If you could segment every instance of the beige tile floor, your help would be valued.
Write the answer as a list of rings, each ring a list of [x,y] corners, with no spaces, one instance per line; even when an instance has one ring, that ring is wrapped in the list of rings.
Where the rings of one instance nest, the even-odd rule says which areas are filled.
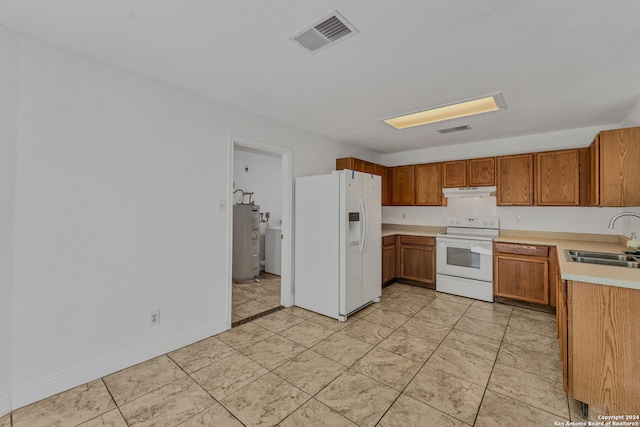
[[[281,297],[280,276],[263,272],[260,282],[240,283],[233,283],[232,288],[232,323],[240,321],[258,314],[280,306]]]
[[[553,315],[500,304],[491,304],[400,284],[384,288],[381,302],[368,307],[341,323],[296,307],[283,309],[220,334],[14,411],[12,425],[10,416],[0,417],[0,427],[80,426],[85,427],[108,426],[214,426],[218,427],[259,426],[403,426],[553,426],[555,421],[582,420],[577,402],[569,400],[563,391]]]

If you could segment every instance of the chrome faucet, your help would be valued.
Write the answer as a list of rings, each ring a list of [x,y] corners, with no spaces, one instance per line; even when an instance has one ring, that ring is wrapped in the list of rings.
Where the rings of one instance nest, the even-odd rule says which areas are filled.
[[[616,221],[618,219],[621,217],[627,216],[631,216],[635,217],[640,218],[640,214],[632,212],[623,212],[621,213],[616,215],[612,217],[609,223],[608,228],[613,229]]]

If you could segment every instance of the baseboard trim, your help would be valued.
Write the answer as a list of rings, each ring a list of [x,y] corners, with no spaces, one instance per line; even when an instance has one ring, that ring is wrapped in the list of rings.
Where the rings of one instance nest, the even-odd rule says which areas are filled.
[[[45,398],[97,379],[193,343],[215,335],[228,329],[228,324],[224,322],[216,322],[188,331],[114,355],[98,361],[89,363],[20,387],[14,390],[9,400],[9,405],[14,410]]]
[[[13,393],[9,392],[2,395],[0,395],[0,417],[10,413],[12,410],[12,394]]]

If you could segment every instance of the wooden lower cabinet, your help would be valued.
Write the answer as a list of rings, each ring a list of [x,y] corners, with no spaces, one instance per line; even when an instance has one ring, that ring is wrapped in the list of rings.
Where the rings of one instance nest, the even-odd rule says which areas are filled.
[[[505,243],[495,243],[494,248],[494,295],[528,302],[546,305],[550,304],[549,280],[550,266],[550,248],[546,246]]]
[[[385,284],[393,280],[396,276],[396,236],[388,236],[382,238],[382,283]]]
[[[435,269],[436,263],[435,238],[431,237],[407,236],[398,236],[396,250],[397,270],[397,274],[399,278],[431,285],[435,284]]]
[[[567,321],[567,282],[562,280],[558,275],[557,280],[558,284],[556,292],[557,305],[556,307],[557,335],[559,342],[559,349],[563,378],[563,388],[565,392],[569,393],[568,374],[568,356],[567,352],[568,348],[568,339],[567,334],[568,330]]]
[[[557,318],[565,391],[573,398],[589,405],[590,418],[596,419],[597,415],[626,415],[640,414],[640,316],[637,309],[640,305],[640,290],[620,287],[573,281],[564,281],[558,289],[557,295],[558,301]]]

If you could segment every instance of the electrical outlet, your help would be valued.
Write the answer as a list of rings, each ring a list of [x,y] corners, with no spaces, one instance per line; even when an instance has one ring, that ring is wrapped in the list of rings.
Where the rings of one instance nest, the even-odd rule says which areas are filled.
[[[519,214],[516,218],[516,222],[519,224],[523,223],[522,222],[522,216],[519,216]]]
[[[405,219],[406,219],[406,213],[402,213],[402,218]]]
[[[159,309],[157,310],[151,311],[150,316],[150,326],[154,326],[160,323],[160,311]]]

